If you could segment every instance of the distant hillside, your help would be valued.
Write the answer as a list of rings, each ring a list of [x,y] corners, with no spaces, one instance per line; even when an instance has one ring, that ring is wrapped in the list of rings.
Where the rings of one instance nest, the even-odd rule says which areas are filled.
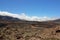
[[[9,16],[1,16],[0,14],[0,20],[12,21],[12,22],[15,21],[20,21],[20,19],[11,17]]]
[[[60,19],[56,19],[58,20],[54,20],[53,22],[60,23]]]
[[[14,23],[19,24],[23,23],[24,24],[28,24],[38,27],[53,27],[55,25],[59,24],[60,26],[60,19],[48,21],[39,21],[41,22],[37,21],[29,21],[16,18],[8,16],[1,16],[0,14],[0,23],[5,23],[5,24],[9,23],[14,24]]]

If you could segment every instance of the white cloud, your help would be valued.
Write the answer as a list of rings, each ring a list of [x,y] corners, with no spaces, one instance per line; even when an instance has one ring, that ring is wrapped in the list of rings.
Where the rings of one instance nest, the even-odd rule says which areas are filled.
[[[0,15],[6,16],[10,16],[16,18],[22,19],[30,21],[44,21],[51,20],[55,20],[57,18],[51,18],[44,16],[44,17],[32,16],[30,16],[32,17],[25,15],[25,13],[17,14],[9,13],[11,12],[0,11]]]

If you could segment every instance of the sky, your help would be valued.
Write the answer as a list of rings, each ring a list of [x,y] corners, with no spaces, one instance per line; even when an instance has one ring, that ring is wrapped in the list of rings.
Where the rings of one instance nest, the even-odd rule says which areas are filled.
[[[44,16],[47,17],[60,17],[60,0],[0,0],[0,11],[9,12],[15,14],[19,14],[23,13],[29,16],[33,16],[44,17]]]

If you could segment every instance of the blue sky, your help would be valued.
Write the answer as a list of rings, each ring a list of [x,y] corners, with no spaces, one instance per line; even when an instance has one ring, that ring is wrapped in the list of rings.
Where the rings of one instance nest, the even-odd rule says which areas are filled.
[[[0,11],[7,11],[13,13],[24,13],[29,16],[38,16],[42,17],[42,16],[55,17],[60,17],[60,0],[0,0]]]

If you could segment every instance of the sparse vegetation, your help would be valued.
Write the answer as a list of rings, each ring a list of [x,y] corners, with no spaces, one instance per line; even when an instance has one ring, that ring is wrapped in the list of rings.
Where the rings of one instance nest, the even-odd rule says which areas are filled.
[[[60,40],[59,38],[54,38],[54,34],[57,35],[57,34],[52,31],[56,30],[53,28],[55,28],[55,24],[51,25],[52,26],[54,27],[50,27],[49,23],[46,23],[46,24],[42,22],[38,24],[32,24],[26,23],[28,24],[24,23],[18,23],[20,22],[15,23],[11,23],[7,22],[9,23],[0,23],[0,40]],[[58,31],[55,31],[59,33],[60,31],[59,29]],[[58,24],[57,26],[59,26]],[[51,23],[50,22],[50,24],[51,24]]]

